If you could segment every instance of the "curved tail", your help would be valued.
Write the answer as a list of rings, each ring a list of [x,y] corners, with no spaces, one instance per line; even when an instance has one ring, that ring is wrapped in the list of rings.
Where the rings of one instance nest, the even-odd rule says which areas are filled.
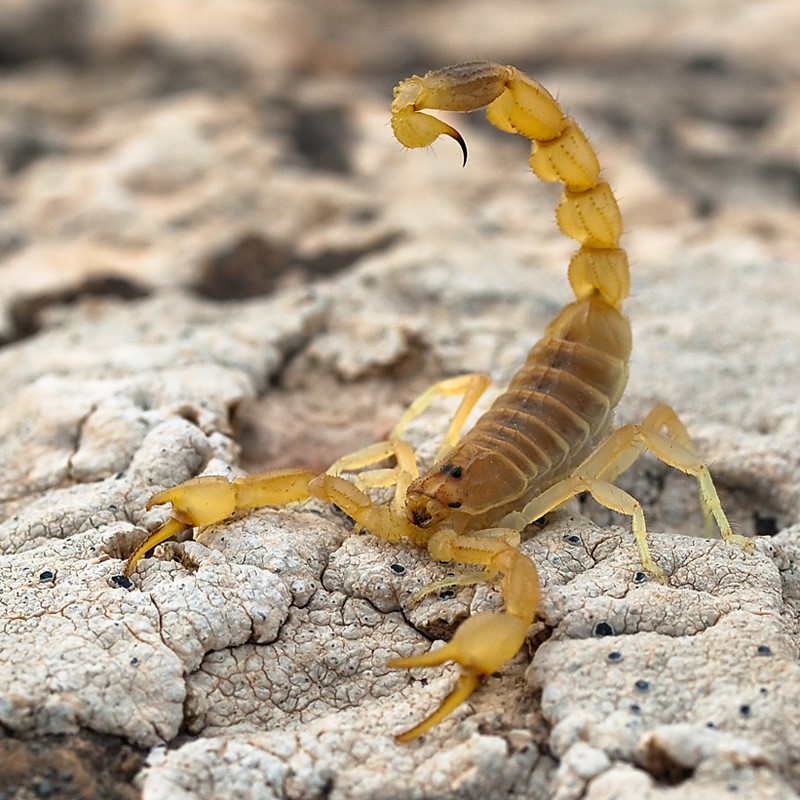
[[[618,310],[629,291],[629,272],[627,254],[619,245],[622,228],[621,215],[611,187],[602,179],[596,153],[575,121],[563,113],[558,103],[544,87],[515,68],[487,62],[473,62],[426,73],[423,77],[415,76],[403,81],[395,88],[392,106],[392,126],[396,139],[406,147],[425,147],[442,135],[450,136],[460,144],[466,161],[467,150],[463,139],[455,128],[420,110],[472,111],[486,106],[488,121],[505,132],[521,134],[532,141],[529,165],[541,180],[562,182],[564,190],[556,210],[556,220],[561,231],[582,245],[569,262],[569,280],[577,298],[599,297]]]

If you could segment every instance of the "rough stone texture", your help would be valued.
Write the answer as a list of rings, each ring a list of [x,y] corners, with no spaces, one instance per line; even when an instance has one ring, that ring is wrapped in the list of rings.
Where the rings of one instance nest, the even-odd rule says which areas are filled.
[[[798,41],[800,10],[795,0],[631,3],[585,0],[562,7],[524,2],[335,3],[76,0],[7,1],[0,17],[0,475],[0,778],[18,798],[57,789],[63,797],[226,798],[535,798],[611,800],[798,796],[800,677],[800,301]],[[466,172],[451,142],[409,155],[391,139],[386,110],[391,87],[400,77],[477,55],[519,65],[546,83],[590,134],[622,205],[633,272],[634,356],[620,421],[639,420],[657,399],[674,404],[710,463],[726,508],[740,531],[761,534],[752,553],[704,538],[693,482],[646,457],[619,481],[645,504],[655,557],[669,576],[665,585],[645,577],[625,521],[582,501],[558,512],[521,544],[539,566],[545,591],[527,649],[424,740],[401,747],[391,737],[430,711],[452,685],[455,669],[391,672],[384,662],[447,638],[468,613],[501,607],[495,587],[480,586],[410,602],[417,589],[449,572],[423,553],[354,533],[346,519],[323,505],[263,510],[161,547],[128,582],[118,579],[123,560],[167,512],[144,507],[151,493],[192,476],[302,464],[322,469],[340,454],[383,436],[415,393],[441,376],[480,369],[506,381],[553,313],[570,298],[564,268],[573,247],[552,225],[556,194],[530,177],[525,145],[468,118],[458,121],[471,149]],[[442,403],[409,432],[429,458],[448,414]]]

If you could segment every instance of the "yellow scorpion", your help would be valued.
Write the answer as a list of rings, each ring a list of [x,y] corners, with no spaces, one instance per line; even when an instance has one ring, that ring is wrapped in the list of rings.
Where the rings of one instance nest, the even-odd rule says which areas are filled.
[[[313,498],[336,504],[361,527],[392,543],[404,539],[427,548],[434,559],[482,568],[441,583],[465,585],[498,578],[505,612],[475,614],[460,625],[448,645],[422,655],[390,660],[389,667],[409,668],[432,666],[452,661],[460,665],[460,676],[452,691],[429,717],[396,738],[407,742],[431,728],[470,696],[483,677],[494,673],[520,651],[537,610],[541,588],[534,563],[517,549],[522,529],[579,493],[589,492],[600,504],[630,517],[644,568],[659,579],[664,575],[650,555],[643,512],[639,502],[611,482],[647,448],[665,463],[698,479],[703,510],[715,521],[724,540],[746,546],[749,540],[732,532],[711,478],[673,409],[660,404],[639,424],[629,424],[609,433],[614,410],[626,386],[632,331],[620,308],[630,289],[627,254],[619,245],[622,228],[620,211],[609,184],[602,179],[598,159],[585,135],[545,88],[512,66],[478,62],[445,68],[402,81],[394,90],[391,124],[396,139],[407,148],[427,147],[443,134],[458,141],[466,161],[467,147],[457,130],[422,109],[468,112],[487,106],[487,120],[505,132],[522,134],[533,142],[529,164],[539,179],[562,182],[564,190],[555,212],[559,229],[581,245],[569,262],[568,277],[576,298],[554,318],[506,389],[462,438],[460,433],[469,413],[490,382],[486,375],[462,375],[433,385],[411,405],[386,440],[341,458],[323,475],[302,469],[273,471],[230,480],[223,477],[201,476],[155,495],[147,506],[172,502],[172,518],[144,541],[125,564],[126,575],[149,549],[184,529],[220,522],[236,511],[293,503]],[[401,437],[406,426],[438,396],[462,395],[433,468],[419,475],[413,450]],[[375,504],[363,489],[395,484],[395,499],[388,505]],[[342,472],[359,470],[358,485],[339,476]],[[391,470],[373,468],[390,457],[397,465]]]

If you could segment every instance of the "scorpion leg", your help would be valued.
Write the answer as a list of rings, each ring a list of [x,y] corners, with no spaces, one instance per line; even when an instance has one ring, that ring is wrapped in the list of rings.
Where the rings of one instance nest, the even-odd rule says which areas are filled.
[[[483,569],[484,570],[465,572],[452,575],[425,585],[411,597],[411,602],[415,604],[429,594],[445,589],[458,586],[468,586],[491,581],[496,577],[496,573]],[[520,540],[520,532],[510,528],[494,528],[479,530],[470,536],[479,539],[490,539],[499,540],[511,547],[518,547]],[[446,561],[451,559],[446,556],[437,555],[439,537],[449,538],[453,532],[446,530],[434,535],[428,543],[428,548],[434,558]]]
[[[657,404],[639,425],[626,425],[614,433],[596,452],[589,456],[579,470],[587,466],[591,470],[597,470],[597,477],[607,480],[613,480],[626,469],[645,448],[650,450],[658,459],[670,466],[694,477],[698,483],[702,507],[705,513],[713,518],[722,537],[726,541],[748,548],[752,548],[752,543],[747,537],[734,534],[723,510],[714,484],[707,466],[698,456],[688,433],[673,409],[665,404]],[[616,438],[617,446],[609,445],[605,454],[601,451]],[[619,453],[615,458],[614,449]]]
[[[484,569],[472,583],[483,578],[489,580],[501,573],[500,588],[507,611],[499,613],[486,612],[471,616],[461,624],[450,641],[441,648],[416,656],[390,660],[388,666],[396,668],[413,668],[439,665],[451,660],[460,665],[461,673],[455,687],[434,712],[417,725],[397,736],[398,741],[407,742],[424,733],[439,722],[470,696],[482,678],[492,674],[515,656],[522,646],[539,603],[540,585],[535,565],[502,535],[459,535],[451,530],[442,530],[430,538],[429,549],[435,559],[482,565]],[[509,530],[508,536],[515,539],[515,532]]]
[[[351,482],[340,477],[325,473],[313,479],[309,484],[309,493],[317,499],[334,504],[355,521],[357,525],[385,541],[396,542],[405,537],[417,544],[423,544],[429,537],[429,533],[410,523],[403,514],[398,514],[392,506],[376,504],[364,491]]]
[[[393,509],[398,514],[402,514],[407,489],[411,482],[420,474],[413,449],[409,443],[394,437],[385,441],[372,444],[340,458],[326,470],[328,475],[337,476],[344,472],[355,472],[393,457],[397,464],[392,468],[373,469],[356,473],[351,480],[361,491],[370,488],[382,488],[394,485]]]
[[[429,387],[410,404],[385,441],[372,444],[338,459],[326,472],[330,475],[337,476],[344,472],[360,470],[394,457],[398,463],[393,468],[368,470],[353,476],[353,481],[360,489],[385,487],[395,485],[394,510],[398,513],[402,513],[407,487],[420,474],[411,445],[399,438],[411,422],[422,414],[436,398],[463,395],[460,403],[449,425],[443,441],[437,452],[436,460],[440,459],[455,446],[468,416],[491,382],[488,375],[480,373],[462,375],[440,381]]]
[[[669,406],[659,402],[646,416],[642,422],[642,427],[658,431],[664,429],[671,439],[699,462],[699,456],[687,430],[675,411]],[[715,521],[714,515],[707,501],[701,483],[699,492],[702,508],[705,518],[705,531],[708,536],[712,534]],[[606,480],[613,481],[616,477],[627,469],[629,465],[621,459],[614,466],[614,470],[607,470],[603,476]],[[631,465],[638,454],[634,453],[630,461]],[[711,490],[715,498],[716,492],[712,483]]]
[[[664,463],[694,477],[698,482],[704,512],[712,516],[724,540],[748,548],[752,547],[752,542],[746,537],[734,534],[723,510],[708,468],[698,456],[684,427],[673,410],[665,405],[659,403],[641,424],[628,424],[615,431],[567,478],[555,484],[525,506],[521,512],[512,512],[499,522],[518,528],[542,516],[581,492],[588,491],[602,505],[631,517],[633,531],[645,570],[662,579],[663,571],[653,561],[647,541],[647,534],[643,511],[638,501],[611,482],[629,467],[647,448]]]
[[[492,381],[486,373],[471,373],[443,380],[432,385],[413,401],[393,429],[391,438],[398,438],[411,422],[423,413],[436,398],[445,397],[461,394],[463,397],[450,423],[442,443],[436,455],[436,460],[443,458],[457,443],[462,429],[470,413]]]
[[[598,503],[610,509],[632,517],[632,528],[639,550],[643,566],[651,574],[660,579],[665,577],[663,570],[656,564],[651,555],[647,541],[647,533],[643,511],[639,502],[626,492],[613,484],[588,475],[582,471],[555,484],[526,505],[521,511],[512,512],[502,519],[501,523],[515,526],[521,529],[534,520],[538,519],[580,493],[589,492]],[[611,442],[609,438],[606,443]]]

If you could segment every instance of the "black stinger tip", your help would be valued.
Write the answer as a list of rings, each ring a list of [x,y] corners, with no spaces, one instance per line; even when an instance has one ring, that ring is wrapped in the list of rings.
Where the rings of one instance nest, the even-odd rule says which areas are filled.
[[[456,135],[453,137],[458,143],[461,148],[463,155],[463,160],[462,167],[466,166],[468,156],[468,152],[466,143],[462,136],[456,131]]]

